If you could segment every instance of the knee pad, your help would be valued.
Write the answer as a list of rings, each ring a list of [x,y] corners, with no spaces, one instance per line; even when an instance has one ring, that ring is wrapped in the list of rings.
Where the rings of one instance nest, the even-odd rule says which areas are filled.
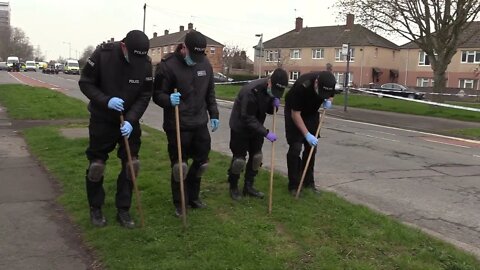
[[[140,169],[140,162],[139,160],[135,158],[136,159],[132,159],[132,163],[135,177],[137,177]],[[130,178],[131,176],[130,167],[127,160],[127,163],[126,161],[125,166],[127,166],[126,173],[127,173],[127,177]]]
[[[256,171],[262,166],[263,155],[262,152],[257,152],[259,153],[254,154],[252,158],[252,168],[255,172]]]
[[[201,164],[198,169],[196,175],[197,178],[202,177],[202,176],[206,171],[208,167],[208,162],[204,162],[206,163]]]
[[[94,182],[100,182],[104,174],[105,168],[105,164],[101,162],[93,161],[95,162],[91,162],[89,166],[88,171],[87,177],[89,181]]]
[[[240,174],[243,172],[246,162],[247,161],[243,158],[234,158],[231,164],[230,171],[233,174]]]
[[[180,167],[178,163],[175,163],[172,167],[172,171],[174,179],[176,182],[180,182]],[[185,180],[185,179],[187,175],[187,164],[184,162],[182,162],[182,167],[183,179],[181,180]]]

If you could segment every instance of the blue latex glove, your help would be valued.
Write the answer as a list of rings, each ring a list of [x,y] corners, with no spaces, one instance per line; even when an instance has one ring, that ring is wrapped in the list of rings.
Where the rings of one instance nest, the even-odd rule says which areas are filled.
[[[215,132],[218,128],[220,123],[219,119],[211,119],[210,122],[212,130],[212,132]]]
[[[273,142],[277,140],[277,138],[276,134],[272,132],[268,132],[266,136],[265,134],[265,138],[266,138],[271,142]]]
[[[326,109],[330,109],[332,108],[332,104],[331,100],[327,99],[325,99],[323,103],[323,107]]]
[[[174,93],[173,92],[170,96],[170,101],[172,106],[178,106],[180,102],[180,98],[181,94],[178,92]]]
[[[278,110],[278,109],[280,106],[280,99],[276,98],[274,98],[273,101],[273,107],[274,105],[277,110]]]
[[[132,125],[127,121],[124,121],[124,123],[120,128],[120,129],[122,136],[127,137],[129,137],[133,129]]]
[[[116,97],[112,97],[108,102],[108,108],[115,110],[120,112],[124,110],[123,103],[124,103],[123,99]]]
[[[313,147],[317,145],[318,141],[318,140],[315,136],[308,132],[305,136],[305,138],[310,145],[311,146]]]

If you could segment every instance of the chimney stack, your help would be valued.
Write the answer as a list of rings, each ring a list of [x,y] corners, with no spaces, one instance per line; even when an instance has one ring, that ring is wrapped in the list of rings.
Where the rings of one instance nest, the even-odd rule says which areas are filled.
[[[154,38],[158,37],[157,36],[157,32],[154,32],[153,35]]]
[[[297,17],[296,19],[295,26],[295,31],[297,32],[301,31],[301,30],[303,27],[303,19],[301,17]]]
[[[354,25],[354,14],[347,14],[346,26],[346,30],[352,30]]]
[[[164,35],[168,35],[169,34],[169,30],[165,30],[164,33]]]
[[[180,32],[184,31],[184,26],[182,25],[181,24],[179,30]]]
[[[114,42],[114,38],[111,38],[110,41],[111,42],[113,43]]]
[[[193,28],[193,23],[188,23],[188,30],[192,30]]]

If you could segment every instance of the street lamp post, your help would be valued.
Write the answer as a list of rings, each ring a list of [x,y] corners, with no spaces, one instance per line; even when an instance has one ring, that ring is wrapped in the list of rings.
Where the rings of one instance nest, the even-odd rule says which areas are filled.
[[[260,47],[259,50],[259,80],[261,77],[261,70],[263,58],[263,33],[259,34],[257,34],[254,36],[259,37],[260,37],[259,44],[258,42],[257,48],[258,46]]]
[[[69,59],[71,59],[71,42],[65,42],[65,41],[62,43],[67,44],[69,45]]]

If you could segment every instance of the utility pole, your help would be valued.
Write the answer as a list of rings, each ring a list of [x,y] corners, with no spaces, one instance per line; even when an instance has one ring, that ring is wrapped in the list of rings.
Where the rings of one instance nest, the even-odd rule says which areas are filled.
[[[255,36],[260,38],[259,42],[257,46],[260,46],[259,53],[259,80],[261,77],[261,70],[263,58],[263,33],[261,34],[256,34]]]
[[[143,24],[143,31],[145,34],[145,28],[146,14],[146,6],[147,6],[145,2],[143,8],[144,9],[144,13]]]
[[[344,77],[344,98],[345,96],[344,103],[344,109],[345,113],[347,111],[348,103],[349,82],[349,72],[350,56],[351,52],[350,51],[350,43],[348,43],[342,45],[342,54],[346,55],[347,64],[346,68],[346,72]],[[345,51],[346,49],[346,53]]]

